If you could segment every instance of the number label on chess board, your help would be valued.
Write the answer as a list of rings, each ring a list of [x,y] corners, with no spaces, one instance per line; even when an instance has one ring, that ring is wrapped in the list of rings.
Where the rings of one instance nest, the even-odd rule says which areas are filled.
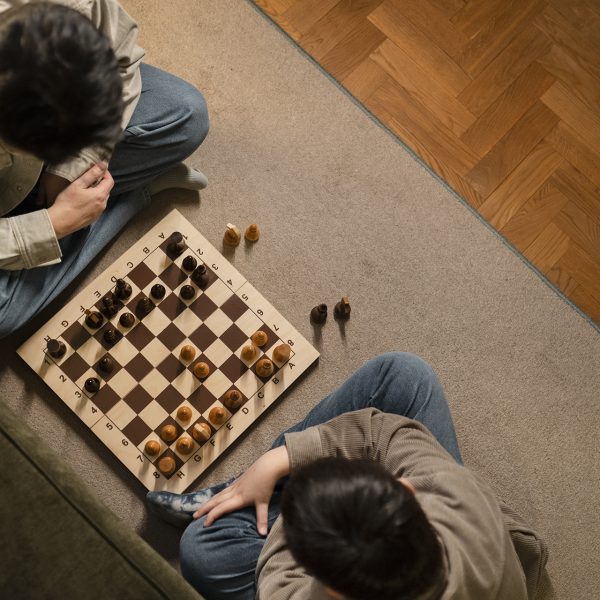
[[[20,347],[17,352],[149,490],[185,491],[320,355],[271,304],[175,209]],[[250,359],[242,352],[257,331],[265,332],[267,340]],[[188,256],[187,267],[194,263],[205,268],[202,281],[196,282],[193,269],[183,266]],[[178,231],[184,236],[177,251],[173,251],[172,233]],[[195,368],[201,362],[208,366],[208,376],[200,379]],[[129,286],[127,298],[117,288],[117,278]],[[260,369],[260,362],[272,363],[272,371],[266,375]],[[193,356],[183,359],[181,349],[191,345]],[[158,299],[150,291],[158,285],[165,293]],[[130,312],[132,324],[123,324],[121,316]],[[280,357],[277,349],[287,345],[288,356]],[[234,393],[234,405],[226,402]],[[95,313],[96,321],[85,319]],[[51,339],[56,351],[49,351]],[[197,436],[199,427],[206,435]]]

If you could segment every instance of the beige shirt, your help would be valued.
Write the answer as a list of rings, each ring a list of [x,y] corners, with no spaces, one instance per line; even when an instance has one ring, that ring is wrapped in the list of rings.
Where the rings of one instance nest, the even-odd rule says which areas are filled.
[[[524,600],[534,597],[544,570],[547,554],[545,544],[522,519],[497,499],[488,484],[472,472],[456,463],[424,426],[410,419],[369,409],[343,414],[322,425],[285,436],[292,474],[300,467],[322,457],[341,456],[350,459],[367,458],[378,462],[397,477],[406,477],[416,489],[416,497],[437,533],[445,551],[446,585],[441,600]],[[279,517],[270,532],[257,564],[257,598],[264,600],[323,600],[327,597],[321,585],[299,567],[286,546],[282,518]]]
[[[125,107],[121,127],[126,127],[138,102],[141,90],[141,79],[139,66],[145,52],[136,44],[137,34],[137,24],[115,0],[47,0],[77,10],[91,20],[95,27],[110,39],[118,60],[122,79]],[[29,268],[60,261],[61,251],[47,211],[43,209],[19,216],[0,219],[0,268],[11,270]],[[20,203],[33,188],[43,169],[43,163],[35,157],[13,153],[0,139],[0,215],[5,215]],[[98,161],[109,156],[112,149],[95,147],[82,150],[79,154],[60,164],[47,166],[46,170],[72,182]],[[0,28],[2,13],[29,0],[0,0]]]

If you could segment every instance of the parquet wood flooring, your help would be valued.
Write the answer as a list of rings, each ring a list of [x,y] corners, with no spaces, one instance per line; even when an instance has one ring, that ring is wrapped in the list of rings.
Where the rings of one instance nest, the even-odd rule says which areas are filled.
[[[600,325],[600,35],[600,0],[425,0],[253,0],[277,24],[456,191],[577,306]]]

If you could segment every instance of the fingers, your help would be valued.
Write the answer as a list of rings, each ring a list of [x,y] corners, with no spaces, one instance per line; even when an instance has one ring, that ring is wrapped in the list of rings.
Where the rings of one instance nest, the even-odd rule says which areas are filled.
[[[108,170],[105,170],[102,176],[101,180],[95,187],[98,193],[108,197],[108,196],[114,185],[114,181]]]
[[[268,503],[257,503],[256,508],[257,530],[260,535],[266,536],[268,531]]]
[[[72,183],[79,187],[86,189],[85,188],[93,187],[99,179],[103,177],[103,176],[107,170],[108,164],[103,161],[98,163],[92,167]]]
[[[214,509],[209,512],[205,521],[205,527],[212,525],[216,520],[225,514],[232,512],[242,507],[240,500],[236,498],[232,498],[218,504]]]
[[[214,496],[206,502],[193,514],[193,518],[196,519],[201,517],[208,513],[219,504],[233,495],[233,490],[226,488]]]

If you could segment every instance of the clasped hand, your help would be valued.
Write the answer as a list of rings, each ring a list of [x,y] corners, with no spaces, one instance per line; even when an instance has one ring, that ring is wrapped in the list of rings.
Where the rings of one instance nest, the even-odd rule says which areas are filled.
[[[246,471],[228,487],[217,494],[199,508],[193,515],[194,520],[207,514],[205,526],[210,526],[216,520],[223,515],[245,507],[254,505],[256,509],[257,530],[259,534],[265,536],[268,531],[268,507],[277,481],[289,473],[289,459],[286,447],[282,446],[271,450],[263,455]]]

